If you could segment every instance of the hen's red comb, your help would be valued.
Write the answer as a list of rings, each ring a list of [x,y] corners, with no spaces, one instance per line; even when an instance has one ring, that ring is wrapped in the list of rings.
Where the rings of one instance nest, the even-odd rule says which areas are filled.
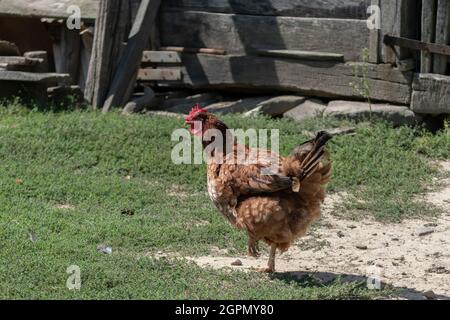
[[[194,118],[197,115],[201,113],[205,113],[207,112],[206,110],[201,108],[199,103],[197,103],[193,109],[191,111],[187,117],[187,120]]]

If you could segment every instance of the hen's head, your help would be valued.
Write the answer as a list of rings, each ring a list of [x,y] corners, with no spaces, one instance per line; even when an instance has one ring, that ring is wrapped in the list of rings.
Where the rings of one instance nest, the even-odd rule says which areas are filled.
[[[189,131],[196,136],[202,137],[205,132],[210,129],[218,129],[222,131],[227,129],[226,125],[222,122],[214,115],[201,108],[199,104],[195,104],[197,105],[194,107],[186,118],[186,122],[190,127]]]

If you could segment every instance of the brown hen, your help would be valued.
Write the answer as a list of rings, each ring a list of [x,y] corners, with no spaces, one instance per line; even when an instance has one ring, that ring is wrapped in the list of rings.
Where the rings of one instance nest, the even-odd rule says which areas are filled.
[[[269,266],[259,271],[274,272],[276,251],[285,252],[296,239],[304,235],[312,223],[320,217],[320,209],[325,197],[325,185],[329,182],[331,175],[331,163],[324,144],[332,137],[325,132],[320,132],[315,139],[306,142],[299,146],[287,157],[282,157],[268,150],[257,150],[257,157],[250,162],[242,163],[242,153],[249,157],[256,150],[237,144],[227,126],[214,115],[196,106],[185,120],[190,126],[191,133],[202,138],[203,148],[208,149],[217,137],[211,138],[208,132],[212,129],[221,134],[223,138],[209,154],[207,170],[208,195],[219,210],[232,225],[247,232],[249,237],[248,246],[248,255],[259,257],[258,243],[261,239],[270,246]],[[277,173],[268,174],[267,169],[276,163]],[[228,148],[226,144],[227,138],[232,142]]]

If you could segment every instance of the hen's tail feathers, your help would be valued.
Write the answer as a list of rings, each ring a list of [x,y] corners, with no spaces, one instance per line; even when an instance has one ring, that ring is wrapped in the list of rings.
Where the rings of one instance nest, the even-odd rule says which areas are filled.
[[[302,168],[302,172],[299,177],[300,181],[307,179],[316,169],[322,158],[326,152],[325,147],[326,143],[333,137],[330,134],[324,131],[322,131],[317,134],[316,138],[310,141],[306,142],[302,145],[295,151],[298,156],[306,153],[306,155],[303,159],[300,166]]]

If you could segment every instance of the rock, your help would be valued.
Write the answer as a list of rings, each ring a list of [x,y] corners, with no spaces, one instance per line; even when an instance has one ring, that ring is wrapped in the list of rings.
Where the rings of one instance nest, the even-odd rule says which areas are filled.
[[[210,112],[218,114],[241,113],[247,112],[253,109],[263,102],[271,99],[273,97],[257,97],[253,98],[247,98],[232,102],[222,102],[216,103],[212,105],[209,105],[205,108]]]
[[[236,260],[230,264],[233,266],[242,266],[243,264],[241,260],[238,259]]]
[[[353,229],[358,228],[354,225],[349,225],[348,227],[349,229]]]
[[[450,270],[447,269],[443,266],[433,266],[433,267],[426,270],[427,273],[442,274],[450,274]]]
[[[436,227],[439,225],[436,223],[427,223],[423,226],[428,228],[431,227]]]
[[[305,101],[306,97],[296,96],[279,96],[259,103],[257,107],[245,113],[245,116],[254,116],[260,114],[262,114],[274,117],[282,115],[293,108],[297,106],[301,103]]]
[[[284,117],[297,121],[303,121],[310,118],[321,117],[327,106],[322,101],[315,99],[310,99],[312,100],[307,100],[290,110],[284,113]]]
[[[112,254],[112,247],[103,245],[99,245],[98,247],[97,245],[97,251],[107,254]]]
[[[356,245],[356,248],[362,250],[366,250],[369,248],[365,245]]]
[[[425,292],[424,291],[423,296],[429,300],[433,300],[437,298],[436,294],[432,291],[430,290]]]
[[[214,93],[203,93],[185,97],[181,96],[180,98],[171,98],[165,101],[164,102],[161,107],[165,110],[173,108],[180,105],[189,104],[193,107],[198,103],[205,106],[212,103],[219,101],[222,99],[221,95]]]
[[[338,237],[340,238],[345,237],[344,233],[342,231],[338,231],[337,234]]]
[[[425,236],[431,234],[435,232],[435,230],[431,228],[420,228],[422,229],[418,229],[415,233],[417,236],[422,237],[420,236]]]
[[[395,126],[408,125],[414,126],[421,121],[421,117],[417,115],[407,107],[403,106],[397,106],[385,104],[372,104],[372,116],[383,119],[390,122]],[[334,117],[340,119],[362,120],[370,118],[370,108],[369,104],[365,102],[345,101],[331,101],[328,105],[323,114],[328,117]]]

